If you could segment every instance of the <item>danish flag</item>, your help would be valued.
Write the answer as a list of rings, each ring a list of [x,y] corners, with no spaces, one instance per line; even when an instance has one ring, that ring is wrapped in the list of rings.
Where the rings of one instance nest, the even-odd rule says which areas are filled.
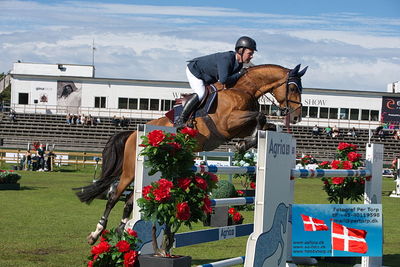
[[[327,231],[328,229],[328,227],[323,220],[318,219],[305,215],[301,214],[304,226],[304,230],[307,231]]]
[[[364,230],[349,228],[343,225],[332,222],[332,250],[338,250],[352,252],[361,253],[365,254],[368,250],[368,246],[365,237],[366,239],[367,232]]]

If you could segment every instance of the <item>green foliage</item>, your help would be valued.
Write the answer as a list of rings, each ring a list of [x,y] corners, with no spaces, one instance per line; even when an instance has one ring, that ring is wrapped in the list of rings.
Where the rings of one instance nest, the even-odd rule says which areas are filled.
[[[212,190],[212,195],[213,199],[228,198],[236,197],[237,195],[237,193],[235,187],[232,183],[227,180],[221,180],[217,182],[216,187],[216,188]]]
[[[233,165],[236,166],[248,167],[249,166],[256,166],[257,160],[257,154],[252,152],[246,151],[248,152],[241,152],[237,151],[234,155],[233,160]],[[236,179],[241,179],[241,184],[246,190],[250,187],[254,187],[256,180],[256,175],[255,173],[253,174],[235,174],[233,177]]]
[[[15,172],[10,170],[11,171],[0,170],[0,184],[13,184],[17,183],[17,181],[21,179],[21,175]]]

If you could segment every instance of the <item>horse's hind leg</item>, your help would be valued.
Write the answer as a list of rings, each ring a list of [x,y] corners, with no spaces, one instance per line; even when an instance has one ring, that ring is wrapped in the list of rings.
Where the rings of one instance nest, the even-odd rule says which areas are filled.
[[[132,191],[129,196],[128,196],[124,206],[122,218],[120,224],[117,229],[117,230],[119,233],[123,233],[125,226],[128,221],[131,214],[133,210],[133,201],[134,191]]]
[[[115,205],[126,188],[131,184],[134,179],[135,167],[136,148],[137,138],[137,133],[135,132],[129,137],[125,145],[123,164],[123,170],[117,187],[114,193],[112,193],[106,204],[106,208],[94,232],[91,232],[87,238],[89,244],[94,244],[97,240],[101,234],[106,228],[108,218],[110,213],[112,209]]]

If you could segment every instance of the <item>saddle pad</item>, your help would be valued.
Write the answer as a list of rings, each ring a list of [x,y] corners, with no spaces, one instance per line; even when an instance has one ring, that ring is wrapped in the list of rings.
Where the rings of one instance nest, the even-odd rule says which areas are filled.
[[[209,92],[206,97],[205,102],[200,108],[193,112],[190,118],[204,117],[204,116],[208,115],[208,113],[211,108],[213,103],[214,103],[217,96],[217,90],[213,85],[209,85]],[[175,122],[179,117],[182,112],[183,108],[183,107],[180,103],[179,105],[175,105],[172,109],[165,114],[165,115],[171,122],[175,124]]]

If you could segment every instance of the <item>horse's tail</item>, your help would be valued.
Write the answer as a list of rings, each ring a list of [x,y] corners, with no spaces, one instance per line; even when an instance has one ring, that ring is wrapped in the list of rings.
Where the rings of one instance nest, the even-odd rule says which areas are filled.
[[[102,171],[101,176],[96,182],[86,186],[78,188],[73,189],[77,191],[76,194],[80,201],[85,203],[90,204],[93,199],[102,194],[107,190],[108,190],[111,184],[118,179],[122,172],[122,168],[125,144],[128,138],[133,132],[131,131],[124,131],[115,134],[109,139],[103,150],[102,155]]]

